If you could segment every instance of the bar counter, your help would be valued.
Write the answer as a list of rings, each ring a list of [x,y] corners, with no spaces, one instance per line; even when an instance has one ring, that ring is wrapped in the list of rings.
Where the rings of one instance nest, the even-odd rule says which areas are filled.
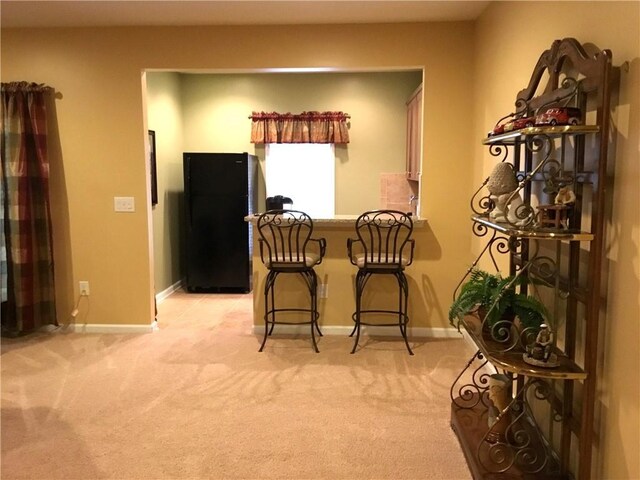
[[[354,284],[357,268],[351,264],[347,254],[347,238],[356,238],[355,223],[359,215],[336,215],[329,218],[313,218],[313,238],[325,238],[327,243],[326,253],[321,264],[315,267],[319,283],[323,285],[326,296],[318,298],[320,315],[319,323],[323,333],[344,335],[348,335],[353,327],[352,315],[355,308],[355,293]],[[425,300],[422,290],[422,277],[420,265],[420,258],[423,240],[429,229],[427,219],[412,217],[414,227],[413,236],[416,240],[413,264],[407,267],[406,273],[410,286],[409,303],[410,331],[417,327],[428,327]],[[254,331],[259,334],[264,331],[264,284],[267,271],[260,258],[260,251],[258,243],[258,231],[253,231],[253,256],[252,260],[254,312]],[[276,289],[276,301],[299,307],[308,305],[308,292],[298,275],[287,275],[279,279]],[[375,278],[367,288],[370,293],[366,298],[367,305],[373,302],[383,307],[397,305],[397,284],[392,275],[387,278]],[[274,331],[282,333],[298,332],[302,334],[301,338],[306,340],[308,333],[308,325],[301,328],[277,325]],[[399,337],[399,330],[394,327],[376,327],[375,333],[384,333]],[[260,214],[255,214],[245,217],[245,221],[250,222],[255,226]],[[322,349],[321,340],[318,347]]]
[[[330,217],[318,218],[312,218],[314,227],[346,227],[355,226],[355,223],[359,215],[334,215]],[[423,226],[426,222],[426,220],[415,216],[411,216],[414,228]],[[245,221],[249,221],[255,224],[261,213],[257,213],[245,217]]]

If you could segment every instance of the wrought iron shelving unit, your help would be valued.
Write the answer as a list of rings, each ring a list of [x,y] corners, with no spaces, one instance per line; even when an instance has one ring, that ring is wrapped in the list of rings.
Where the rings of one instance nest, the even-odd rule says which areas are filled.
[[[471,201],[473,233],[484,240],[484,247],[462,278],[454,293],[454,297],[471,272],[481,264],[491,264],[499,273],[501,264],[508,264],[508,274],[514,278],[524,276],[528,281],[508,284],[522,293],[534,294],[546,304],[550,313],[548,321],[554,331],[553,366],[535,366],[524,361],[525,348],[534,342],[537,329],[521,327],[512,321],[501,320],[491,326],[476,315],[466,315],[459,323],[477,347],[477,351],[464,367],[451,388],[452,411],[451,425],[458,436],[474,478],[591,478],[599,319],[602,300],[602,267],[607,195],[605,188],[609,144],[610,100],[614,74],[609,50],[587,52],[575,39],[556,40],[541,56],[533,72],[529,85],[517,95],[515,117],[530,117],[553,104],[581,108],[584,117],[582,125],[534,126],[489,136],[483,142],[493,157],[512,166],[519,186],[506,201],[504,221],[498,222],[490,216],[496,200],[487,193],[488,177],[474,194]],[[511,379],[513,391],[508,405],[490,422],[489,376],[494,370]],[[543,221],[544,207],[552,203],[556,192],[567,186],[575,193],[575,201],[563,214],[562,222],[550,227]],[[546,72],[549,76],[546,86],[539,83]]]

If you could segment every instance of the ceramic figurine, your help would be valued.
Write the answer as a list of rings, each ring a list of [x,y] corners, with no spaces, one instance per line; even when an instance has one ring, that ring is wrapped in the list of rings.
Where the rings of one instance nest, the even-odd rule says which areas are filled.
[[[516,192],[518,188],[518,182],[512,165],[507,163],[501,162],[494,167],[487,184],[487,188],[490,193],[490,198],[493,202],[494,206],[489,215],[490,220],[497,222],[508,222],[514,225],[522,225],[524,221],[517,218],[516,213],[518,208],[523,202],[519,194]]]
[[[530,364],[543,367],[553,367],[557,366],[557,356],[552,352],[554,336],[547,324],[541,324],[540,329],[536,337],[534,344],[528,346],[523,356],[524,361]]]
[[[575,203],[576,199],[575,193],[567,186],[565,186],[560,188],[554,200],[554,204],[570,205]]]
[[[506,204],[511,193],[517,189],[518,183],[512,165],[504,162],[496,164],[490,175],[487,185],[491,199],[494,205],[489,215],[490,219],[497,222],[506,221],[506,215],[505,210],[507,206]]]

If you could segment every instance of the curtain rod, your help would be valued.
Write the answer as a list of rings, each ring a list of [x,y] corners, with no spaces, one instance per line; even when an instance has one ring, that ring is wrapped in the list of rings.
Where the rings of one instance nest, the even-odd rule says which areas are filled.
[[[33,82],[21,81],[16,82],[3,82],[1,85],[2,90],[5,91],[18,92],[16,91],[39,92],[44,92],[55,91],[54,88],[45,84],[40,84]]]
[[[349,119],[352,117],[349,114],[341,112],[325,111],[327,112],[303,112],[299,114],[284,113],[270,112],[266,112],[256,113],[248,116],[249,119],[253,119],[257,117],[263,117],[267,118],[272,117],[311,117],[334,116],[340,116]]]

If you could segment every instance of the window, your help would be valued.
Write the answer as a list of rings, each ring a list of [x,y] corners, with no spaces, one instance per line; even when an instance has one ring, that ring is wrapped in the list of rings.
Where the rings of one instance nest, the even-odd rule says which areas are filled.
[[[313,218],[323,218],[332,217],[335,212],[335,157],[333,144],[316,144],[312,143],[298,144],[274,144],[266,144],[266,196],[282,195],[292,199],[294,209],[304,211]]]

